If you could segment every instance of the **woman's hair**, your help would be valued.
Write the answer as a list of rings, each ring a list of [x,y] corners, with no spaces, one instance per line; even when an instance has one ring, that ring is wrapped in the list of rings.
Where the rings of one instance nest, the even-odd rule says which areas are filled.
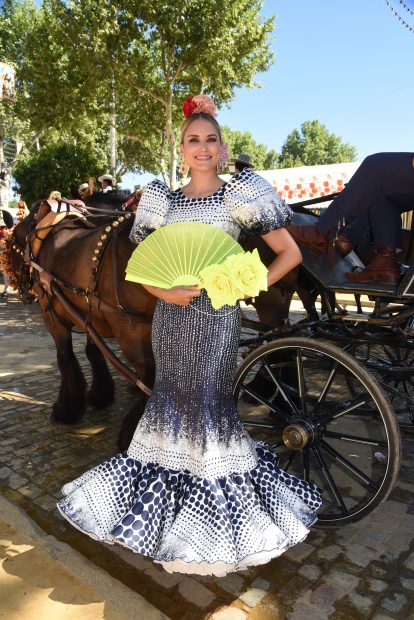
[[[189,126],[196,120],[201,119],[207,120],[214,126],[217,131],[218,135],[219,135],[220,143],[222,143],[221,129],[219,124],[213,116],[208,113],[204,112],[195,112],[186,118],[183,122],[181,128],[181,143],[183,143],[184,135]]]

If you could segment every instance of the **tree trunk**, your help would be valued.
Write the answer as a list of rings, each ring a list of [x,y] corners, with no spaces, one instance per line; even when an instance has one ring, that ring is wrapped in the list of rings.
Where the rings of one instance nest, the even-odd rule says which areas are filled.
[[[176,149],[176,140],[175,133],[173,125],[172,112],[172,107],[173,91],[171,86],[169,92],[166,111],[166,133],[170,154],[169,178],[170,190],[173,191],[176,189],[177,158]]]
[[[113,177],[115,176],[116,162],[116,128],[115,105],[115,100],[113,92],[112,94],[112,100],[110,104],[110,112],[108,116],[109,132],[109,153],[110,169],[110,173]]]

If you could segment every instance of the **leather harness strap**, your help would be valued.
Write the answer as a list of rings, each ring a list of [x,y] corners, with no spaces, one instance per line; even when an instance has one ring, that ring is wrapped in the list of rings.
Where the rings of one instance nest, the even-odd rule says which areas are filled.
[[[60,302],[66,311],[86,334],[96,345],[110,362],[127,380],[136,385],[146,394],[149,395],[153,392],[141,379],[136,371],[133,371],[124,364],[113,352],[106,344],[103,339],[89,322],[82,317],[82,316],[69,300],[62,293],[56,281],[52,280],[51,289],[53,294]]]
[[[58,299],[65,310],[101,351],[108,360],[127,380],[136,385],[146,394],[150,395],[152,391],[141,379],[136,371],[132,370],[117,357],[101,337],[91,323],[93,307],[100,311],[118,315],[118,317],[128,319],[132,316],[144,322],[152,322],[152,317],[145,313],[128,311],[123,307],[119,297],[116,265],[117,261],[116,249],[119,230],[129,223],[125,222],[121,224],[119,228],[113,228],[109,231],[99,258],[98,265],[93,267],[91,280],[87,290],[80,287],[75,287],[61,280],[41,267],[34,259],[31,249],[31,235],[29,235],[26,250],[26,255],[28,262],[39,274],[43,272],[50,277],[50,289],[51,295],[46,291],[49,301],[49,311],[53,321],[52,312],[53,299]],[[115,307],[97,296],[96,289],[102,270],[105,257],[110,239],[112,243],[112,256],[113,260],[112,273],[116,303]],[[85,318],[63,293],[62,288],[85,298],[88,304],[88,311]],[[40,287],[45,289],[38,277]]]

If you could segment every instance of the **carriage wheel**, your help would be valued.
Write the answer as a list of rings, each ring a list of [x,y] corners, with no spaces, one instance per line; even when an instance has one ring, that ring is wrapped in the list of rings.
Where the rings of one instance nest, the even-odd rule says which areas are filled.
[[[378,334],[377,343],[368,337],[366,342],[356,342],[348,345],[344,348],[372,373],[380,385],[387,394],[395,412],[399,425],[402,430],[414,431],[414,345],[411,339],[403,343],[393,342],[391,338],[381,340],[381,334]]]
[[[280,466],[287,471],[315,484],[323,489],[323,504],[318,514],[320,524],[335,525],[358,521],[387,499],[398,474],[400,459],[400,436],[393,409],[384,393],[370,373],[348,354],[334,345],[306,338],[286,338],[269,343],[258,348],[245,359],[236,373],[234,392],[239,413],[247,429],[255,439],[264,441],[278,453]],[[272,381],[273,391],[262,394],[260,390],[261,378],[266,378],[266,386]]]

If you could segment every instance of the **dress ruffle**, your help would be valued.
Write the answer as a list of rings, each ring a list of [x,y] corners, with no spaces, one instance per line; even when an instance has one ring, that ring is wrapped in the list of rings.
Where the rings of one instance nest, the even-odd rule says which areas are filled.
[[[222,576],[230,572],[269,561],[305,538],[309,527],[316,519],[315,512],[321,504],[321,493],[317,487],[288,474],[278,467],[277,456],[261,443],[255,445],[258,459],[254,469],[213,480],[207,480],[186,472],[163,468],[154,463],[143,464],[124,453],[112,458],[63,487],[66,497],[57,505],[62,515],[78,528],[93,538],[112,544],[116,543],[149,557],[162,564],[167,571]]]
[[[241,172],[233,176],[226,186],[224,196],[224,204],[243,231],[249,235],[264,235],[273,230],[288,226],[293,217],[293,212],[267,180],[247,167]]]

